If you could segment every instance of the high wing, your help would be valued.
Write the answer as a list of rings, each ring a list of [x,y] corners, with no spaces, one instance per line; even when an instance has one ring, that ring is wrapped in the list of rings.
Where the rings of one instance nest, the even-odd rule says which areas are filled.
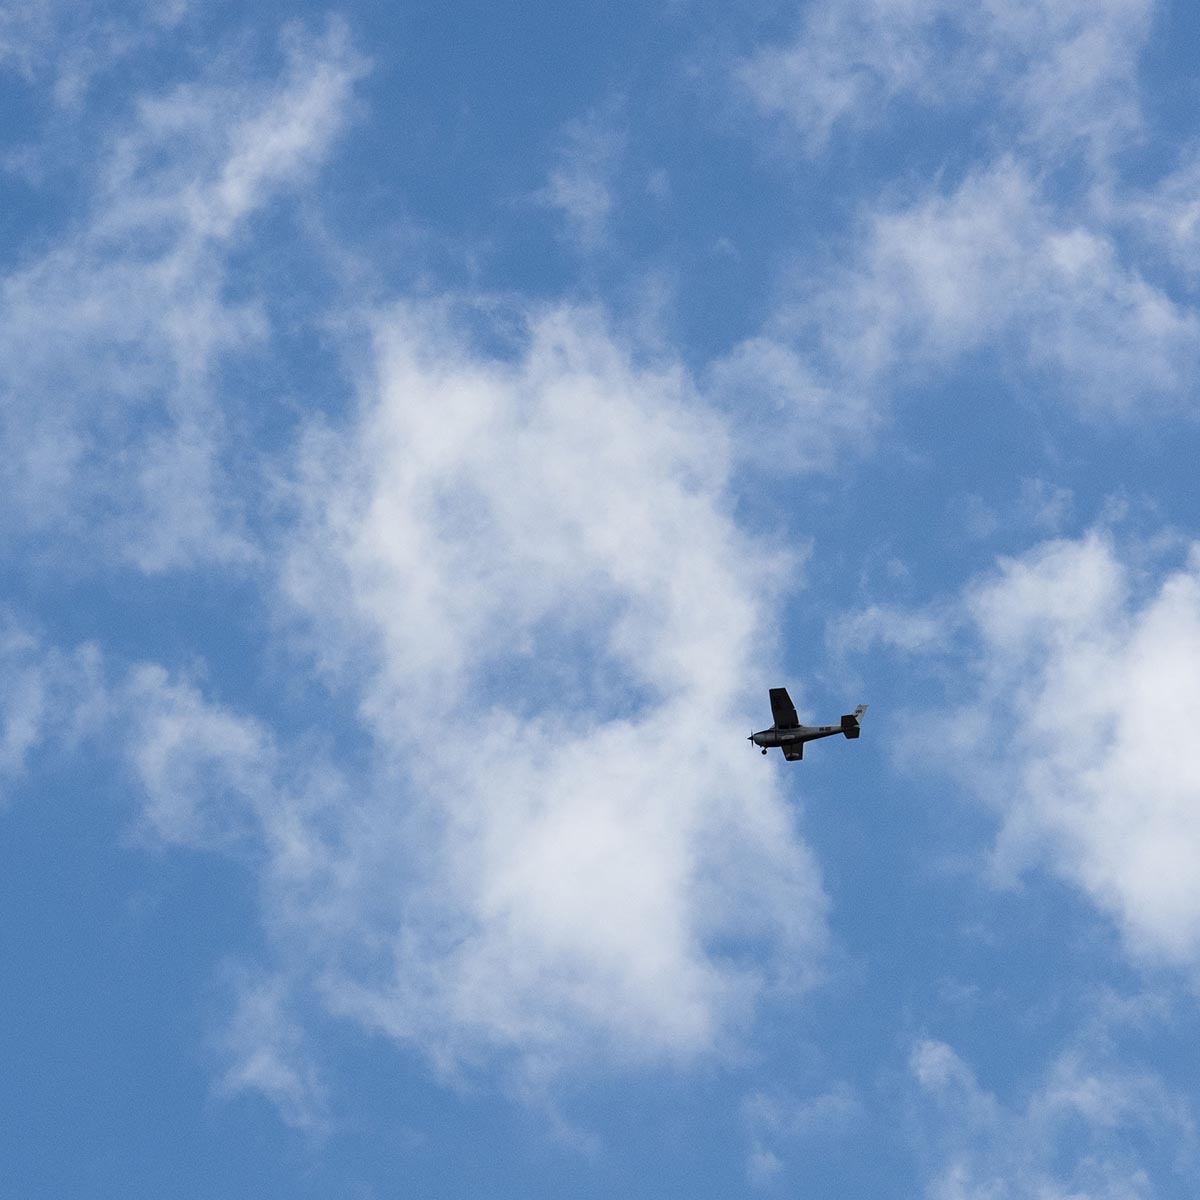
[[[786,688],[773,688],[769,690],[771,708],[776,728],[781,729],[797,728],[799,724],[796,710],[789,696]]]
[[[803,758],[803,749],[804,743],[800,742],[796,742],[782,747],[782,749],[785,759],[789,761],[795,761]]]

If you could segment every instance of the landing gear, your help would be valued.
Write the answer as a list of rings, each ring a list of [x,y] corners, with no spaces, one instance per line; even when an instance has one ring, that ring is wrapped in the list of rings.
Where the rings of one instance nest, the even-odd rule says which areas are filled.
[[[762,748],[761,753],[763,756],[767,755],[767,748]]]

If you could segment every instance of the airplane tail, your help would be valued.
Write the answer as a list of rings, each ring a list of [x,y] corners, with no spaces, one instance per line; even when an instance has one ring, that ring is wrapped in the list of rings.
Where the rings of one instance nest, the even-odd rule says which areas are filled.
[[[860,722],[868,706],[864,704],[857,707],[852,714],[843,715],[841,719],[841,728],[844,735],[848,740],[860,737]]]

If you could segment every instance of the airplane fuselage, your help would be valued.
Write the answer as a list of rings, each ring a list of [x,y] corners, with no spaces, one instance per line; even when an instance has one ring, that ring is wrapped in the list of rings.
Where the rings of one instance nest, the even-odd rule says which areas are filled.
[[[841,724],[817,727],[801,726],[782,729],[774,727],[751,734],[751,739],[754,744],[764,748],[779,747],[796,744],[844,733],[844,728]]]

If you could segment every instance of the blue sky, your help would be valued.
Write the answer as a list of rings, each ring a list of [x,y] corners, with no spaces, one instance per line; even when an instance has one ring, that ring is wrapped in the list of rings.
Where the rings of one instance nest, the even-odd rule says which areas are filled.
[[[821,3],[494,5],[112,4],[93,6],[0,3],[0,914],[0,1194],[24,1197],[869,1197],[873,1200],[1130,1200],[1194,1196],[1200,1173],[1200,819],[1200,516],[1195,479],[1200,348],[1200,153],[1195,135],[1197,12],[1166,0],[831,0]],[[747,747],[780,684],[814,722],[871,704],[859,742],[818,744],[796,765]]]

